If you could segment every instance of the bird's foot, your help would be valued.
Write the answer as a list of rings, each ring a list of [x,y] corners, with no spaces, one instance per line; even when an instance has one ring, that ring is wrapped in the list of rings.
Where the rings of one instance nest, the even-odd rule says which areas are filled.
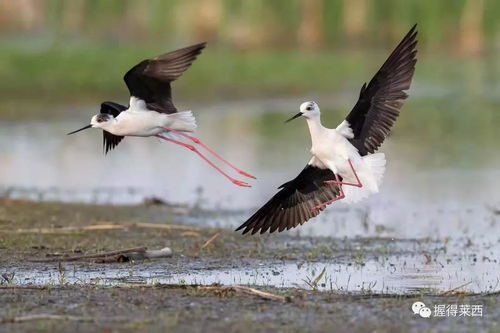
[[[240,170],[238,170],[238,173],[246,177],[254,179],[258,179],[256,177],[244,171]]]
[[[312,208],[311,209],[312,213],[313,212],[319,211],[322,208],[326,206],[328,204],[322,204],[315,206]]]
[[[323,184],[330,184],[345,185],[357,187],[359,187],[360,188],[364,186],[360,183],[353,183],[339,182],[335,180],[328,180],[323,182],[325,183]]]
[[[343,194],[333,199],[315,206],[310,210],[313,212],[315,212],[319,210],[336,201],[341,200],[345,198],[345,195]]]
[[[242,187],[250,187],[252,186],[247,183],[239,180],[234,179],[232,180],[231,180],[234,184]]]

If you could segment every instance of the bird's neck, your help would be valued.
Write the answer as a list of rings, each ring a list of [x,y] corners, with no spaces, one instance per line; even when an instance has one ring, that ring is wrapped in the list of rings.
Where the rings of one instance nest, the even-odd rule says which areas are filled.
[[[309,130],[311,137],[312,143],[314,144],[315,139],[321,137],[325,129],[321,123],[320,116],[316,116],[318,117],[307,118],[307,122],[309,129]]]
[[[119,128],[119,125],[117,120],[115,119],[113,119],[101,125],[100,127],[104,130],[112,134],[117,135],[116,133]]]

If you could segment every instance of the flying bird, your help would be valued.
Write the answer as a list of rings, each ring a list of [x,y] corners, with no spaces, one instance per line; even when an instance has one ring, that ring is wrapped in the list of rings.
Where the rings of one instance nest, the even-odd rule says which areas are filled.
[[[225,177],[238,186],[251,187],[247,183],[232,177],[212,162],[193,145],[183,142],[181,138],[189,140],[203,148],[215,157],[243,176],[256,179],[252,175],[237,168],[209,148],[198,139],[188,134],[195,131],[197,124],[191,111],[178,111],[172,100],[171,83],[180,77],[191,65],[205,47],[207,43],[200,43],[148,59],[142,61],[125,73],[124,80],[130,92],[130,100],[128,106],[108,101],[101,103],[100,113],[92,117],[89,125],[75,131],[68,133],[68,135],[90,128],[99,128],[103,130],[103,149],[106,154],[120,143],[125,136],[149,137],[153,136],[184,147],[194,152]]]
[[[317,216],[327,205],[339,200],[349,203],[357,202],[378,191],[385,169],[386,162],[384,153],[376,153],[391,129],[399,114],[404,101],[408,96],[404,91],[409,89],[415,69],[416,59],[417,32],[415,24],[391,54],[369,83],[362,86],[357,103],[345,119],[334,130],[323,126],[320,119],[320,109],[317,103],[311,101],[300,104],[300,112],[285,122],[301,117],[306,118],[312,142],[312,158],[296,178],[280,186],[280,191],[237,229],[252,234],[287,230],[301,225],[313,217]]]

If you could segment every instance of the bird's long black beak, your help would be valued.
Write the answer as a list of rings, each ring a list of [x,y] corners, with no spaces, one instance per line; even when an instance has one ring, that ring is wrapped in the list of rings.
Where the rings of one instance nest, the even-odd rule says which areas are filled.
[[[88,124],[90,125],[88,125],[84,127],[69,133],[66,135],[70,135],[81,131],[92,127],[92,125]]]
[[[284,122],[287,123],[303,115],[303,114],[304,113],[300,112],[298,113],[289,119]]]

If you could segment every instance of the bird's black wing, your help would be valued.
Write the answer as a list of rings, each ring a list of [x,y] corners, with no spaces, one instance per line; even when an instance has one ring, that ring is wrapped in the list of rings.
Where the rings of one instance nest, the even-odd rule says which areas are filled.
[[[118,145],[124,137],[115,135],[103,130],[103,148],[105,155],[107,153]],[[109,102],[102,102],[100,112],[103,113],[112,115],[116,118],[119,114],[127,109],[127,107],[120,104],[107,101]]]
[[[262,207],[235,231],[243,229],[243,235],[250,231],[254,234],[260,231],[261,234],[266,232],[267,230],[271,233],[277,230],[280,232],[286,229],[290,229],[302,224],[312,218],[318,215],[326,206],[323,207],[319,210],[313,210],[313,207],[333,199],[339,195],[339,190],[337,185],[333,184],[325,184],[325,180],[335,180],[335,175],[330,169],[324,169],[311,165],[307,165],[296,178],[284,184],[279,187],[280,191],[275,195]]]
[[[130,95],[145,101],[148,109],[168,114],[177,112],[172,100],[170,83],[180,77],[184,71],[188,69],[192,63],[205,47],[206,43],[202,43],[184,48],[161,55],[141,62],[128,71],[124,76],[124,80],[129,89]]]
[[[104,130],[103,131],[103,149],[106,155],[110,150],[111,150],[115,148],[121,141],[124,137],[125,136],[117,136],[110,133]]]
[[[415,24],[412,28],[395,49],[369,83],[368,85],[364,84],[361,89],[359,98],[353,109],[346,118],[347,124],[353,131],[354,137],[350,138],[350,142],[358,149],[361,155],[375,152],[380,146],[389,133],[392,126],[398,116],[404,100],[408,95],[403,91],[410,88],[416,62],[416,55],[417,33]]]

